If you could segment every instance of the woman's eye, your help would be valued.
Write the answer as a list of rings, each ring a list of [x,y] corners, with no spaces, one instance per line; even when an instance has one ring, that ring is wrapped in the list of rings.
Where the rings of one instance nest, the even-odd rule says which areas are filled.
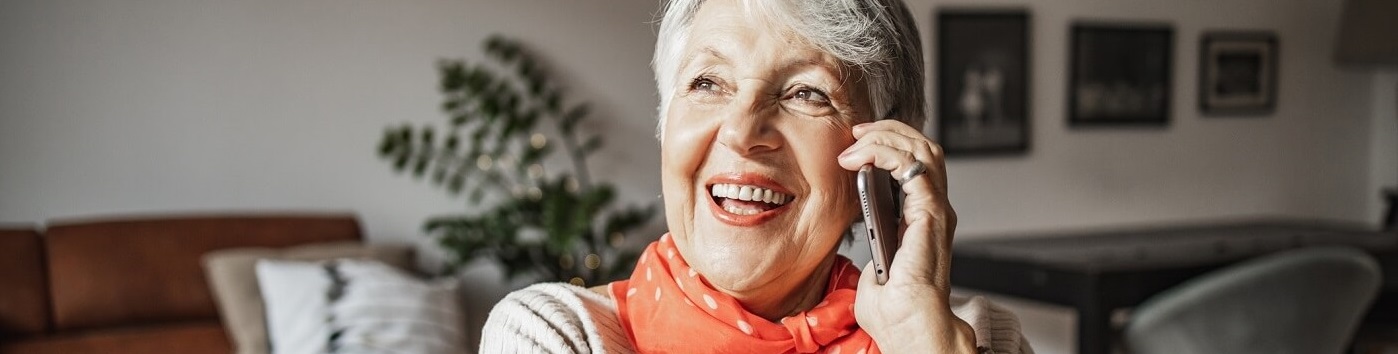
[[[829,99],[827,95],[819,90],[808,88],[800,88],[792,96],[792,98],[810,103],[823,105],[825,104],[829,104]]]
[[[823,91],[815,88],[803,85],[799,85],[787,90],[788,94],[784,98],[784,106],[789,108],[794,112],[813,117],[820,117],[829,116],[836,113],[834,106],[831,101],[830,97]]]
[[[693,80],[690,85],[690,91],[711,92],[715,92],[719,91],[718,85],[712,80],[704,77],[700,77]]]

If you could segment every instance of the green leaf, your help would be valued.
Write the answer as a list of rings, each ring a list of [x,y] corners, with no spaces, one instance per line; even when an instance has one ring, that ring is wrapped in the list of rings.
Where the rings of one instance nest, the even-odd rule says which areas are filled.
[[[378,152],[381,157],[390,157],[397,150],[400,143],[395,139],[396,135],[396,128],[386,128],[385,131],[381,137],[378,147]]]
[[[528,93],[533,97],[539,97],[543,90],[545,86],[544,80],[540,78],[536,77],[532,77],[527,79],[527,83]]]
[[[469,195],[469,199],[471,203],[475,204],[480,202],[483,197],[483,191],[478,188],[472,190]]]
[[[558,114],[560,110],[561,104],[561,96],[560,91],[554,90],[545,94],[543,100],[544,98],[545,106],[548,111],[554,114]]]
[[[442,184],[445,180],[447,172],[446,168],[441,164],[435,164],[431,177],[431,181],[435,184]]]
[[[456,152],[459,146],[460,141],[459,135],[454,132],[449,135],[445,143],[444,148],[448,151],[452,153]]]
[[[442,110],[450,112],[455,110],[461,106],[461,101],[452,99],[447,99],[443,101]]]
[[[439,62],[439,71],[441,75],[440,86],[440,90],[444,92],[454,91],[466,84],[466,77],[464,69],[464,62],[457,60],[445,60]]]
[[[581,122],[590,112],[590,106],[587,104],[578,104],[572,108],[562,116],[560,123],[560,130],[567,134],[572,134],[577,124]]]
[[[466,175],[460,170],[462,169],[457,169],[457,171],[451,175],[449,179],[446,182],[446,187],[448,192],[453,195],[456,195],[460,193],[464,185]]]
[[[518,65],[517,72],[519,76],[527,78],[533,76],[536,68],[535,63],[531,60],[526,59],[520,61]]]
[[[585,141],[579,148],[582,155],[588,155],[600,149],[603,145],[603,139],[599,136],[592,136]]]

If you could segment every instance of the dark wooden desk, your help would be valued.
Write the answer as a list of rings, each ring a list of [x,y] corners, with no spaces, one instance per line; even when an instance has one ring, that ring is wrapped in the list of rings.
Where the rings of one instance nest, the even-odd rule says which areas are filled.
[[[1300,247],[1334,245],[1355,246],[1376,255],[1385,269],[1385,292],[1392,295],[1398,275],[1398,235],[1332,224],[1286,221],[1261,221],[1255,222],[1120,231],[989,239],[957,242],[953,248],[952,284],[958,286],[1072,307],[1078,312],[1078,353],[1105,354],[1111,352],[1116,335],[1110,319],[1114,310],[1137,305],[1153,295],[1193,277],[1235,262],[1259,255]]]

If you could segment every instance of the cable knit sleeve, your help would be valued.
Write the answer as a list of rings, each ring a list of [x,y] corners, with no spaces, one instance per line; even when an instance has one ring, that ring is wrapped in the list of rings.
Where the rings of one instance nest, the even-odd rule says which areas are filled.
[[[509,353],[630,353],[627,337],[615,315],[615,307],[610,299],[582,288],[562,283],[546,283],[531,286],[511,293],[494,306],[483,329],[480,350],[481,354]]]
[[[977,346],[983,353],[1008,354],[1033,354],[1032,350],[1020,331],[1020,325],[1016,316],[1010,311],[979,296],[967,298],[954,296],[951,299],[952,310],[955,315],[968,323],[975,331]]]

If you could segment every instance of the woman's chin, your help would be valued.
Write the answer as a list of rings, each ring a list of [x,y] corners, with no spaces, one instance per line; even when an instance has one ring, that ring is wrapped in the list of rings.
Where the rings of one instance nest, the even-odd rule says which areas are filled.
[[[775,239],[773,234],[747,228],[739,228],[735,230],[732,226],[721,225],[722,230],[710,230],[694,242],[695,249],[689,254],[694,254],[696,259],[689,261],[710,283],[722,289],[737,291],[741,291],[764,284],[775,274],[788,273],[774,267],[795,266],[796,260],[790,256],[800,252],[783,246],[790,243],[783,240]]]
[[[759,289],[772,280],[767,278],[771,274],[779,274],[765,265],[755,264],[732,263],[732,266],[720,264],[716,265],[704,275],[706,281],[715,288],[735,296],[750,292],[755,289]]]

